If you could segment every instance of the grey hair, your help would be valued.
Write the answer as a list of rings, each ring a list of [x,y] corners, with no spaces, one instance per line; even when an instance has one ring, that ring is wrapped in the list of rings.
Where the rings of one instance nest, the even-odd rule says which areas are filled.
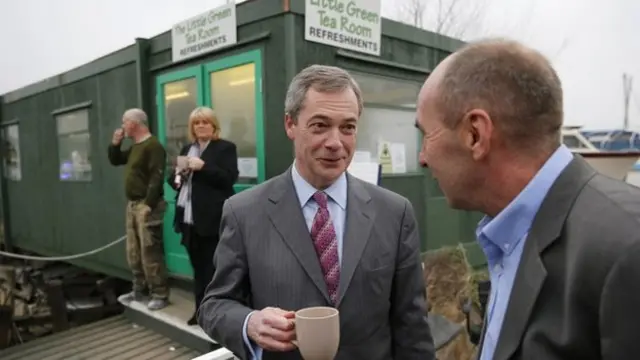
[[[123,113],[123,118],[127,119],[134,122],[144,126],[148,128],[148,118],[146,113],[142,110],[138,108],[133,108],[125,111],[124,115]]]
[[[308,90],[312,88],[317,91],[327,93],[340,92],[349,89],[353,90],[358,102],[358,114],[361,115],[363,107],[362,93],[355,79],[345,70],[338,67],[323,65],[311,65],[299,72],[292,80],[287,91],[285,101],[285,113],[289,115],[295,122],[304,106],[304,104]]]

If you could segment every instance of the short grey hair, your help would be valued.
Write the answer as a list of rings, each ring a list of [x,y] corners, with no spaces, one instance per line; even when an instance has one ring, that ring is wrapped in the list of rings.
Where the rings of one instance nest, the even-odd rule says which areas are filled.
[[[542,146],[552,150],[559,145],[563,115],[563,94],[561,80],[548,59],[539,52],[513,40],[498,38],[490,38],[467,44],[455,54],[440,85],[440,104],[444,117],[444,124],[455,129],[466,112],[474,108],[484,108],[494,120],[496,127],[506,135],[506,140],[519,148],[527,148],[537,152]]]
[[[123,115],[123,118],[127,119],[134,122],[144,126],[148,128],[148,119],[147,114],[141,109],[137,108],[133,108],[125,111]]]
[[[295,121],[297,121],[299,114],[303,108],[306,97],[310,87],[319,92],[327,93],[340,92],[349,89],[353,90],[357,99],[358,105],[358,114],[361,115],[363,107],[362,93],[355,79],[345,70],[335,66],[319,65],[311,65],[299,72],[292,80],[287,91],[285,101],[285,114],[287,114]]]

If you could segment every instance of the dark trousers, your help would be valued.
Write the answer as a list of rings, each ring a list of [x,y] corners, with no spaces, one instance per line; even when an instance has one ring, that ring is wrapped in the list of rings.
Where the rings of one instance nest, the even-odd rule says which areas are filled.
[[[219,240],[218,235],[210,236],[202,236],[197,233],[192,226],[186,227],[182,233],[184,237],[183,243],[186,248],[193,268],[194,276],[194,286],[195,306],[196,312],[199,307],[204,296],[206,287],[212,279],[215,269],[213,263],[213,256]]]

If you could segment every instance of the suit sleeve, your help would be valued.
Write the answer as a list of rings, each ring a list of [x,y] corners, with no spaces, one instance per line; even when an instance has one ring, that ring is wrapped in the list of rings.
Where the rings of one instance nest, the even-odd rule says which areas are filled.
[[[628,251],[624,251],[623,255],[614,265],[607,276],[601,295],[600,308],[600,341],[603,360],[613,360],[634,358],[640,354],[640,341],[637,340],[640,333],[640,313],[637,309],[640,305],[640,290],[638,286],[640,277],[640,240],[638,238]]]
[[[243,340],[243,329],[246,317],[254,310],[249,307],[250,301],[250,287],[247,260],[243,237],[236,216],[230,203],[226,201],[223,206],[223,212],[221,220],[221,230],[220,239],[214,257],[214,262],[216,270],[213,278],[206,290],[205,295],[198,310],[198,322],[209,336],[218,343],[231,351],[239,358],[245,360],[250,359],[250,353]]]
[[[396,266],[393,282],[391,298],[391,323],[393,354],[393,359],[412,360],[430,360],[435,359],[435,352],[430,329],[427,321],[426,292],[419,243],[419,234],[413,209],[410,202],[406,201],[398,247]]]
[[[236,145],[230,142],[221,148],[218,154],[215,154],[215,159],[208,159],[204,160],[204,164],[201,170],[194,173],[193,181],[204,181],[218,187],[230,187],[237,181],[239,173],[237,162],[238,163]]]

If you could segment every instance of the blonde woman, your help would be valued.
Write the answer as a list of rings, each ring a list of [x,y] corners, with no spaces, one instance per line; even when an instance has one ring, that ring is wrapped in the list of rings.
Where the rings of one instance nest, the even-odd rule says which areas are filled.
[[[188,135],[190,143],[182,148],[177,166],[168,180],[170,185],[177,191],[174,224],[175,231],[182,234],[182,244],[186,247],[194,272],[194,282],[195,308],[197,310],[202,300],[206,287],[211,280],[214,272],[213,257],[218,241],[218,232],[224,201],[234,194],[233,186],[238,177],[236,144],[220,138],[221,127],[215,112],[209,107],[198,107],[191,112],[188,123]],[[197,323],[195,315],[187,321],[190,326]]]

